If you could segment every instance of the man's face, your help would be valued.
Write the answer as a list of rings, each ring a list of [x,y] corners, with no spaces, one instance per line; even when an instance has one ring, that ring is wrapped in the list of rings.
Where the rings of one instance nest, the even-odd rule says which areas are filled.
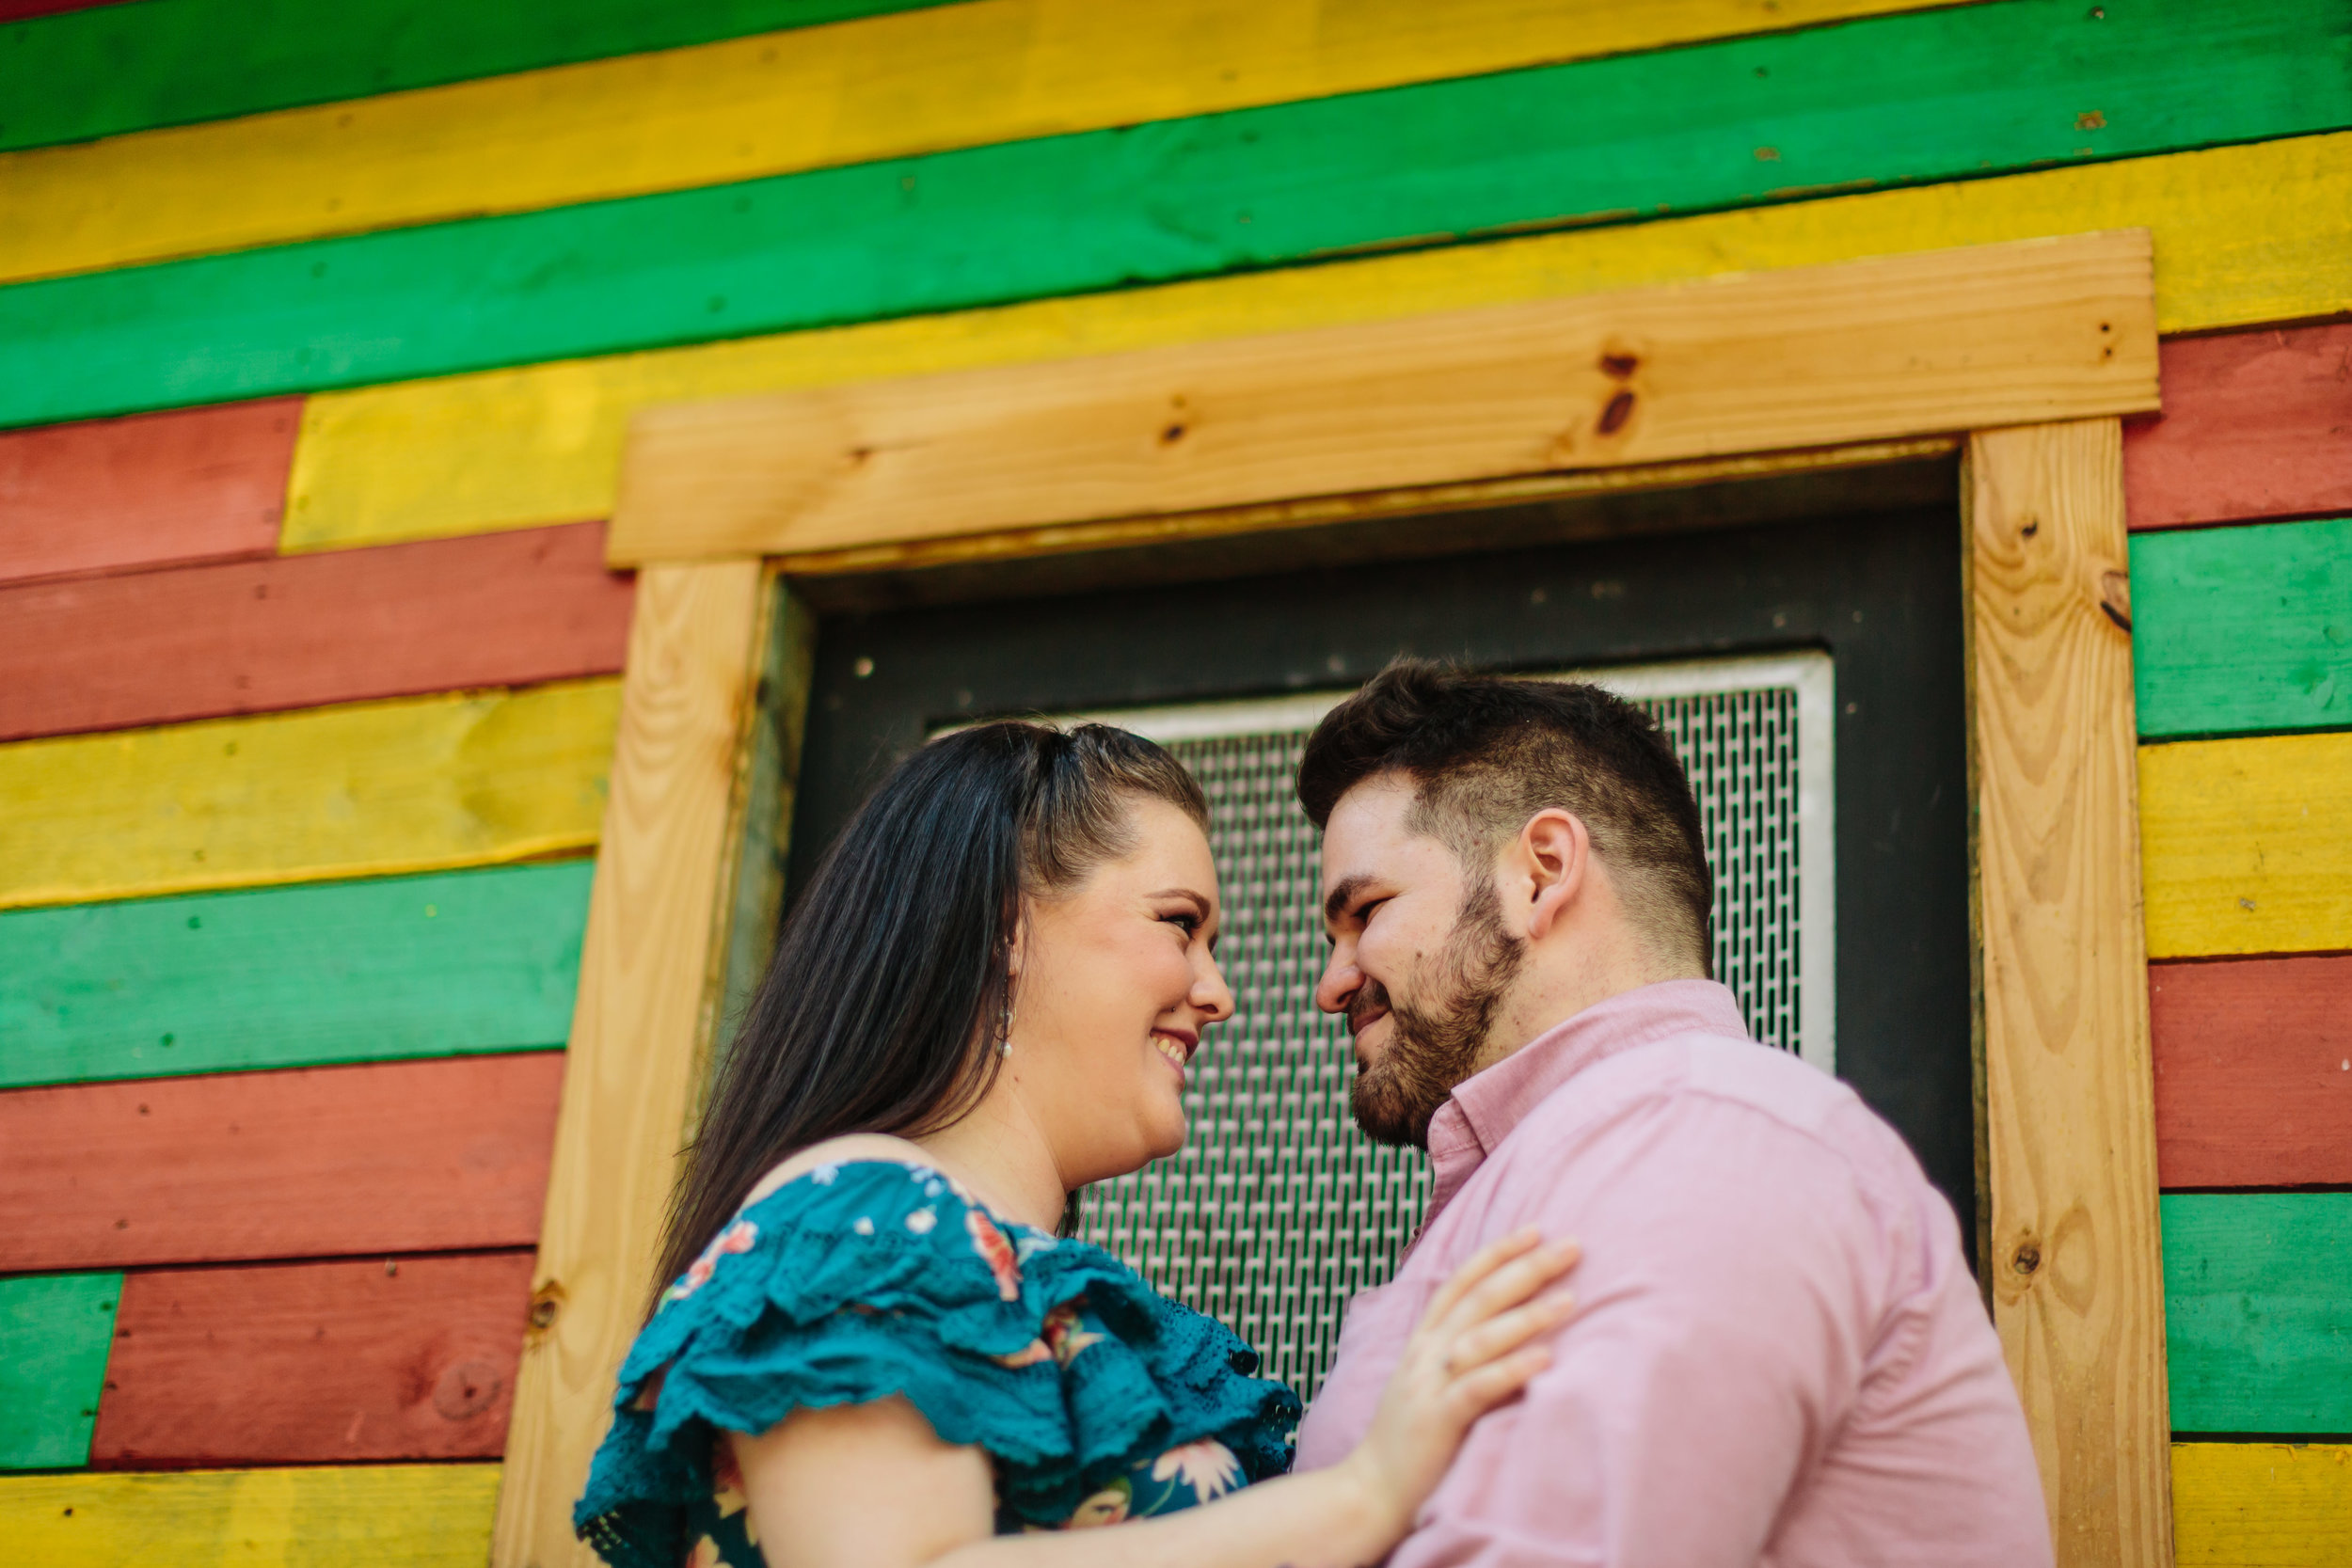
[[[1431,1116],[1459,1083],[1470,1076],[1524,956],[1524,942],[1506,927],[1492,877],[1468,878],[1452,847],[1406,827],[1414,793],[1408,781],[1384,775],[1365,782],[1343,795],[1328,820],[1323,846],[1323,893],[1331,956],[1315,991],[1321,1009],[1348,1015],[1359,1074],[1352,1088],[1352,1109],[1363,1131],[1377,1141],[1424,1147]]]

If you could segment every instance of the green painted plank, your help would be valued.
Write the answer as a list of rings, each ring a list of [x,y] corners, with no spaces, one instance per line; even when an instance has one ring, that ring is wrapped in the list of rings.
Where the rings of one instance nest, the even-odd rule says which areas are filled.
[[[485,4],[478,0],[141,0],[0,25],[0,150],[26,148],[314,103],[934,6],[946,0],[575,0],[564,5]]]
[[[2352,1433],[2352,1193],[2169,1195],[2161,1198],[2172,1427],[2179,1432],[2293,1434]]]
[[[2352,724],[2352,518],[2137,534],[2130,544],[2138,731],[2146,738],[2341,728]]]
[[[122,1283],[119,1273],[0,1278],[0,1470],[78,1467],[87,1464]]]
[[[0,925],[0,1087],[442,1055],[558,1046],[567,1037],[594,863],[571,862],[9,911]]]
[[[24,423],[388,380],[1003,302],[1298,261],[1338,251],[1778,199],[1873,183],[1930,181],[2352,126],[2352,8],[2343,0],[2268,0],[2217,7],[2205,0],[2006,0],[1785,34],[591,204],[25,283],[0,291],[0,423]]]

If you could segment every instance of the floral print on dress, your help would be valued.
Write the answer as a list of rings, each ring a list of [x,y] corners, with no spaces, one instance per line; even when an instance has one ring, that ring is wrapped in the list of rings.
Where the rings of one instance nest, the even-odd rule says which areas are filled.
[[[976,1252],[990,1267],[1001,1297],[1009,1303],[1021,1299],[1022,1279],[1015,1252],[1011,1244],[985,1212],[975,1205],[965,1210],[966,1227]]]
[[[1152,1475],[1155,1481],[1180,1480],[1193,1490],[1197,1502],[1207,1502],[1241,1485],[1242,1467],[1238,1459],[1222,1442],[1204,1440],[1168,1450],[1152,1463]]]
[[[684,1561],[683,1568],[731,1568],[722,1555],[722,1549],[711,1536],[704,1535],[699,1538]]]
[[[733,1446],[723,1433],[714,1438],[712,1460],[713,1499],[722,1521],[742,1514],[741,1526],[748,1544],[756,1546],[760,1538],[755,1519],[748,1513],[748,1495]]]
[[[748,1219],[739,1219],[709,1243],[689,1267],[684,1275],[664,1292],[663,1305],[684,1300],[709,1280],[722,1255],[742,1254],[751,1250],[758,1236],[757,1227]]]

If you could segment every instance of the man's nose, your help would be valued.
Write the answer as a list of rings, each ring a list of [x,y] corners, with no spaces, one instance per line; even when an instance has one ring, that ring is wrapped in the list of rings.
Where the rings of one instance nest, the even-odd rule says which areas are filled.
[[[1335,946],[1315,987],[1314,999],[1319,1009],[1327,1013],[1343,1013],[1363,982],[1363,976],[1357,965],[1352,942]]]

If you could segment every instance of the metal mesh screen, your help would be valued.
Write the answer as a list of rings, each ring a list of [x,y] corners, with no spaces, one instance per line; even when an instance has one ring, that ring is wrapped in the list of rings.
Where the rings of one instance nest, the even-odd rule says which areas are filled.
[[[1319,835],[1299,811],[1290,785],[1312,720],[1295,727],[1168,741],[1201,782],[1214,810],[1212,839],[1228,911],[1219,954],[1237,1001],[1234,1018],[1211,1032],[1192,1067],[1187,1146],[1177,1155],[1088,1193],[1081,1233],[1128,1261],[1163,1291],[1221,1320],[1264,1355],[1266,1370],[1311,1399],[1336,1347],[1342,1307],[1357,1290],[1386,1281],[1428,1201],[1428,1165],[1419,1151],[1381,1148],[1357,1132],[1346,1108],[1353,1069],[1343,1021],[1317,1012],[1311,994],[1326,953],[1318,909]],[[1796,686],[1634,697],[1658,717],[1680,756],[1699,801],[1715,883],[1714,948],[1717,975],[1739,995],[1756,1037],[1782,1049],[1801,1049],[1800,726]],[[1116,717],[1149,733],[1139,714]]]

